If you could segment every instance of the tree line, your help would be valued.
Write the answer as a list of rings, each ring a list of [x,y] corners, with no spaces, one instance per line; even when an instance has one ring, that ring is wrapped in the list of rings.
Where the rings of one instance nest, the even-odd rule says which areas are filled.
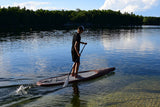
[[[144,17],[143,20],[143,24],[146,25],[160,25],[160,17]]]
[[[1,8],[0,6],[0,28],[17,27],[51,27],[51,26],[55,27],[59,26],[60,27],[67,26],[82,25],[82,24],[86,26],[95,26],[99,27],[104,26],[108,27],[113,26],[135,26],[145,24],[160,24],[160,18],[152,17],[145,17],[133,14],[134,13],[128,14],[130,13],[123,13],[123,15],[120,11],[104,10],[87,10],[89,11],[77,9],[78,10],[46,10],[40,9],[35,11],[24,8],[16,7]]]

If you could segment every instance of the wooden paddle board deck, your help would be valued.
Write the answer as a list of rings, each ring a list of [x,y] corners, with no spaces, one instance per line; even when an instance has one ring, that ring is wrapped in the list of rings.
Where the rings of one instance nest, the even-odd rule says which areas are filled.
[[[97,78],[107,74],[110,73],[110,72],[115,70],[115,67],[110,67],[112,68],[108,68],[96,70],[82,71],[78,72],[78,78],[72,77],[70,74],[69,79],[69,83],[79,82],[81,81],[85,81]],[[59,85],[63,85],[68,75],[69,74],[65,74],[61,76],[53,77],[49,78],[38,81],[37,84],[39,86],[52,86]]]

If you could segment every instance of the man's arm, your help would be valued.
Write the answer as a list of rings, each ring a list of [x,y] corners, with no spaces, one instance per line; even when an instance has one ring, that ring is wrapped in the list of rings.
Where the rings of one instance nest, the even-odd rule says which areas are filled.
[[[76,41],[74,45],[75,50],[78,56],[80,57],[80,55],[77,49],[78,42]]]
[[[86,45],[88,43],[84,42],[79,42]]]

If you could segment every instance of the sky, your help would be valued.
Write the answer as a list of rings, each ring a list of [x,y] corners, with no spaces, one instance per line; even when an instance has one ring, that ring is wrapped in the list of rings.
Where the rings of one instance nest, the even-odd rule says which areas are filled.
[[[76,0],[0,0],[0,5],[1,7],[16,6],[20,6],[21,8],[25,7],[28,9],[36,10],[38,9],[55,10],[74,10],[78,9],[85,10],[94,10],[92,9],[106,10],[110,9],[116,11],[120,10],[122,13],[126,12],[130,13],[132,12],[137,15],[148,16],[153,16],[160,17],[160,0],[78,0],[80,1]]]

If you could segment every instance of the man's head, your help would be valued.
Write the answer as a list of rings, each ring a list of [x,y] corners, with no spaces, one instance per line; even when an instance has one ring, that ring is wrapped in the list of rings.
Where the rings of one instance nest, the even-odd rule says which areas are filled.
[[[79,31],[77,32],[81,34],[84,30],[84,27],[83,26],[79,26],[77,31]]]

